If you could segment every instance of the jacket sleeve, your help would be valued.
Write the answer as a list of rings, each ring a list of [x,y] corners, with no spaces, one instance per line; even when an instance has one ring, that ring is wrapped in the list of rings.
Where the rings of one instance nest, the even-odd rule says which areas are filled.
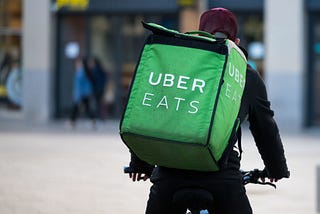
[[[250,129],[253,136],[269,177],[271,178],[280,179],[285,177],[289,177],[289,173],[284,152],[283,144],[282,143],[277,125],[273,117],[274,113],[270,108],[270,102],[268,101],[266,89],[265,85],[263,81],[258,74],[256,74],[253,83],[254,86],[252,96],[252,101],[249,106],[249,117]]]

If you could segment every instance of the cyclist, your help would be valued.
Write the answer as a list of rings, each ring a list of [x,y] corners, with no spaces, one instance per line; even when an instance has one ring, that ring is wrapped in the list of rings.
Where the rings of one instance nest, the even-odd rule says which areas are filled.
[[[217,172],[205,172],[158,167],[152,166],[141,160],[131,152],[131,159],[130,166],[136,173],[131,173],[130,176],[133,181],[140,179],[146,180],[151,176],[150,180],[153,184],[150,190],[149,198],[146,210],[146,214],[168,214],[172,213],[179,214],[185,213],[185,210],[172,204],[172,196],[177,189],[190,186],[201,187],[209,191],[213,195],[214,201],[212,205],[209,209],[210,214],[214,210],[214,214],[248,214],[252,213],[252,209],[248,200],[245,189],[242,183],[240,169],[240,153],[235,149],[229,153],[227,166]],[[246,83],[239,113],[239,117],[242,122],[247,119],[250,124],[250,129],[255,141],[259,152],[264,163],[266,172],[271,182],[275,182],[285,177],[289,177],[289,172],[287,166],[282,143],[277,125],[273,118],[274,113],[270,108],[270,103],[268,100],[265,85],[259,74],[248,65],[246,73]],[[239,45],[240,41],[236,36],[238,29],[237,21],[235,15],[230,11],[224,8],[213,8],[203,13],[200,18],[199,30],[206,31],[217,36],[224,36]],[[242,51],[246,54],[245,50]]]

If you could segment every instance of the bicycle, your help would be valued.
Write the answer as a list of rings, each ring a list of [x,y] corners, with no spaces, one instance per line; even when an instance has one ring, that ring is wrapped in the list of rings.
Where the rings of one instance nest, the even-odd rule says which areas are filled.
[[[214,199],[211,193],[205,189],[199,188],[189,187],[187,188],[183,188],[176,191],[173,196],[172,202],[177,205],[183,207],[187,210],[187,214],[208,214],[207,208],[212,204]],[[265,182],[259,180],[265,178],[267,178],[267,173],[263,170],[255,169],[250,171],[245,171],[241,170],[242,176],[242,181],[244,185],[250,184],[270,185],[276,189],[276,185],[270,182]],[[129,167],[124,167],[124,173],[136,173],[133,169]]]

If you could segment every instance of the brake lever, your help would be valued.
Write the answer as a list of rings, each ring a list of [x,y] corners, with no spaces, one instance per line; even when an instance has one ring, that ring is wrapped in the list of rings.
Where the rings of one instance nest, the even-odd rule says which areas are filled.
[[[269,185],[275,188],[276,190],[276,185],[270,182],[263,182],[257,181],[256,184],[265,185]]]

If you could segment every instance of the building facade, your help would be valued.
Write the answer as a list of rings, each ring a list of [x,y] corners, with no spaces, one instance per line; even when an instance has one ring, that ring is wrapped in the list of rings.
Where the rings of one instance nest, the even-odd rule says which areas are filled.
[[[40,120],[48,120],[67,117],[72,100],[72,79],[74,67],[74,59],[79,56],[96,56],[102,61],[110,79],[105,93],[106,115],[110,118],[119,118],[128,86],[134,70],[135,63],[139,56],[140,49],[147,34],[141,26],[140,21],[155,22],[183,32],[196,29],[200,13],[205,9],[213,7],[225,7],[230,9],[237,15],[240,27],[239,35],[242,45],[248,50],[250,63],[254,65],[264,78],[275,115],[280,127],[299,128],[320,125],[320,16],[320,3],[315,0],[274,1],[276,0],[261,1],[243,0],[241,5],[229,0],[172,1],[168,0],[156,1],[139,0],[135,1],[121,0],[115,2],[99,0],[84,0],[72,1],[62,0],[50,1],[24,0],[23,9],[22,54],[23,86],[22,90],[23,102],[21,110],[25,118]]]

